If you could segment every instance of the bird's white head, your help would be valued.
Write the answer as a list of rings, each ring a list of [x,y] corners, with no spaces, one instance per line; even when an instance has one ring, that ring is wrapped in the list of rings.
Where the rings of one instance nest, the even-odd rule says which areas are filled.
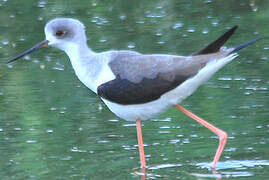
[[[71,49],[75,46],[81,46],[86,45],[86,41],[87,39],[85,33],[85,28],[83,24],[79,21],[75,19],[69,18],[57,18],[48,22],[45,27],[45,32],[46,40],[48,41],[48,45],[58,48],[65,51],[71,48]]]
[[[31,53],[39,49],[49,45],[60,49],[66,52],[67,53],[71,52],[75,49],[84,48],[88,49],[86,41],[87,41],[87,39],[85,33],[85,28],[83,24],[79,21],[75,19],[69,18],[57,18],[48,22],[45,27],[45,33],[46,39],[24,52],[19,55],[8,61],[8,63],[15,61],[26,55]]]

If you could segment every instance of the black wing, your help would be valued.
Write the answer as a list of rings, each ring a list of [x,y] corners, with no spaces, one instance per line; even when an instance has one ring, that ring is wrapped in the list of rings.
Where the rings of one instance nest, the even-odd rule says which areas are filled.
[[[185,57],[178,56],[164,55],[135,55],[137,56],[123,57],[125,58],[115,57],[116,59],[110,62],[109,65],[112,71],[116,77],[115,79],[100,85],[97,89],[98,95],[106,99],[116,103],[125,105],[130,104],[137,104],[146,103],[158,99],[162,95],[167,92],[175,88],[189,78],[196,74],[200,70],[203,65],[200,61],[191,60]]]
[[[162,78],[159,74],[155,79],[151,79],[145,78],[140,82],[138,83],[134,83],[126,79],[122,79],[119,75],[115,79],[106,83],[100,85],[97,89],[98,95],[106,99],[116,103],[125,105],[146,103],[157,99],[163,94],[173,89],[190,77],[176,77],[174,81],[170,81]]]

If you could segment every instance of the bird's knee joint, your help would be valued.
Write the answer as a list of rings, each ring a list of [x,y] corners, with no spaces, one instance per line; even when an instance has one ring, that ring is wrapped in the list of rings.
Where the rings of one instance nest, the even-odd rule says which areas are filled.
[[[228,136],[226,132],[222,131],[219,136],[220,141],[226,141]]]

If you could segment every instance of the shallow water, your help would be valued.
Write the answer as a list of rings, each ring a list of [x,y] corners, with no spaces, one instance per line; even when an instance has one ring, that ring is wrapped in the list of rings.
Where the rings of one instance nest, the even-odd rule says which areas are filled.
[[[86,26],[89,46],[94,50],[99,52],[111,49],[130,49],[145,53],[163,53],[187,55],[196,51],[215,39],[227,29],[237,24],[240,28],[226,45],[231,46],[263,36],[268,37],[269,0],[234,0],[218,1],[214,0],[192,1],[183,0],[153,1],[140,0],[131,2],[122,0],[114,1],[59,1],[38,1],[0,0],[0,131],[0,177],[6,179],[144,179],[143,174],[139,168],[139,158],[137,145],[135,124],[119,119],[109,111],[96,95],[82,85],[75,76],[67,56],[61,51],[51,48],[45,48],[11,65],[6,65],[5,61],[44,39],[43,27],[48,20],[57,17],[71,17],[80,19]],[[241,51],[239,57],[225,67],[190,97],[184,101],[182,105],[227,132],[230,137],[215,173],[211,172],[210,165],[217,147],[217,137],[213,134],[174,108],[156,118],[143,123],[143,132],[147,164],[147,179],[269,179],[269,115],[268,111],[269,59],[269,47],[268,38]]]

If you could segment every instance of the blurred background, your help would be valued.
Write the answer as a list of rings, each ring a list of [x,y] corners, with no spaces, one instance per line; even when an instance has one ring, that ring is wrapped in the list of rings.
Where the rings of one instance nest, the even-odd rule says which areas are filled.
[[[139,158],[135,124],[120,119],[110,112],[97,96],[83,85],[77,78],[65,53],[50,47],[38,51],[15,63],[7,65],[6,61],[44,39],[44,25],[51,19],[58,17],[66,17],[77,18],[85,24],[89,47],[98,52],[114,49],[126,49],[138,51],[142,53],[161,53],[187,55],[199,50],[233,26],[238,24],[239,28],[226,45],[230,47],[260,37],[268,37],[269,23],[269,0],[227,0],[223,1],[213,0],[133,0],[84,0],[80,1],[68,0],[0,0],[0,177],[4,179],[139,179]],[[269,177],[269,100],[269,53],[268,38],[239,52],[240,56],[226,66],[190,97],[181,103],[182,105],[228,133],[229,138],[220,161],[217,166],[224,179],[265,179]],[[149,166],[147,179],[212,179],[212,174],[209,169],[218,145],[217,137],[205,128],[171,107],[169,111],[149,121],[144,122],[143,130],[146,158]]]

